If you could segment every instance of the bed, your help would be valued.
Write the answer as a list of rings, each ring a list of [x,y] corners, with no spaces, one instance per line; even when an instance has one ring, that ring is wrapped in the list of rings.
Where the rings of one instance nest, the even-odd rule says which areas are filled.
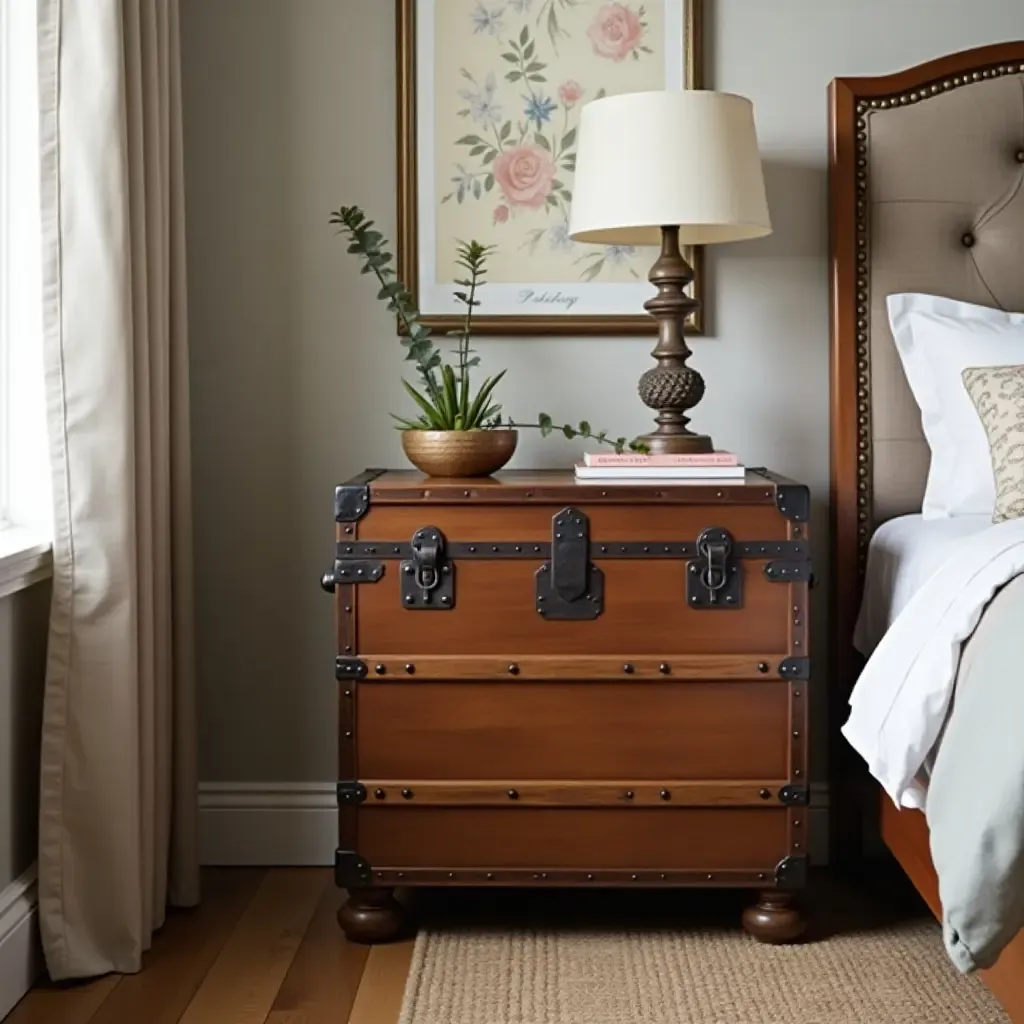
[[[1024,203],[999,199],[1014,174],[1024,179],[1024,40],[956,53],[888,76],[834,79],[829,90],[830,136],[831,489],[832,541],[830,714],[832,743],[830,777],[833,781],[832,850],[837,859],[861,849],[864,800],[875,810],[882,839],[938,918],[943,916],[925,814],[900,808],[872,781],[861,758],[839,735],[850,709],[847,701],[865,662],[854,641],[870,646],[892,621],[906,595],[893,592],[875,602],[873,616],[861,616],[869,547],[877,537],[871,557],[906,567],[913,559],[899,546],[920,531],[913,518],[921,511],[931,456],[891,333],[885,297],[896,292],[920,292],[1024,312]],[[1024,1024],[1024,931],[982,976],[1014,1021]],[[933,570],[926,555],[917,564],[918,579],[904,585],[913,591]],[[873,585],[885,590],[885,571],[875,571]]]

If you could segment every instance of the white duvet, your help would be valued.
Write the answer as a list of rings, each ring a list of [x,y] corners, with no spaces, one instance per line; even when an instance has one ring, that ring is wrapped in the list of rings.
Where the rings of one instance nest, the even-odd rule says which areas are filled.
[[[866,761],[871,772],[898,806],[925,809],[926,790],[917,777],[942,732],[954,687],[963,643],[972,635],[984,610],[999,588],[1024,570],[1024,518],[1003,522],[965,539],[955,552],[943,563],[907,603],[873,651],[851,695],[849,717],[841,732]]]

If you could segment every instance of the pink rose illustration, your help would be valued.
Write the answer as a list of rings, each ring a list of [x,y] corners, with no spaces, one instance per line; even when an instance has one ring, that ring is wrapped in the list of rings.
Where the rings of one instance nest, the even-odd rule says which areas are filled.
[[[636,49],[643,37],[643,27],[638,14],[622,3],[613,2],[602,5],[587,31],[595,55],[620,62]]]
[[[520,145],[505,150],[494,160],[493,169],[494,177],[509,203],[514,206],[523,206],[537,209],[543,206],[551,190],[556,169],[549,153],[527,145]]]
[[[494,209],[493,218],[493,223],[495,224],[508,222],[510,213],[509,209],[505,204],[501,204]]]
[[[571,107],[578,103],[583,94],[584,90],[578,81],[572,80],[568,80],[559,87],[559,94],[563,104],[567,107]]]

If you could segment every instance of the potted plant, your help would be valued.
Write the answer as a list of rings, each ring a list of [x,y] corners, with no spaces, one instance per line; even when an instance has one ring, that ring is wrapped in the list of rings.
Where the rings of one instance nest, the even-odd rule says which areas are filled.
[[[557,430],[567,438],[582,437],[613,447],[616,452],[648,450],[640,441],[609,437],[607,431],[592,432],[589,423],[555,425],[550,415],[540,412],[535,423],[517,423],[505,414],[494,393],[507,370],[489,376],[474,390],[472,371],[481,363],[471,346],[474,310],[481,304],[476,294],[485,282],[487,257],[493,249],[474,241],[458,243],[456,262],[463,272],[454,298],[465,308],[461,329],[452,332],[456,339],[453,361],[446,360],[432,340],[431,330],[422,324],[415,302],[393,267],[393,255],[386,249],[387,241],[359,207],[346,206],[331,215],[330,220],[349,240],[348,252],[361,258],[361,274],[374,274],[379,285],[378,297],[397,316],[403,332],[402,343],[407,349],[406,359],[414,362],[419,381],[418,388],[403,378],[402,384],[416,408],[407,416],[392,415],[402,433],[402,445],[406,455],[417,468],[431,476],[486,476],[500,469],[513,456],[520,427],[538,429],[544,437]]]

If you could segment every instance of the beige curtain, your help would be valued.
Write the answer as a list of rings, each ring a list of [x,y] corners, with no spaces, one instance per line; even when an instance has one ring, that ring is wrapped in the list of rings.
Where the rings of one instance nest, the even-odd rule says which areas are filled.
[[[42,744],[38,885],[41,929],[49,972],[54,980],[136,970],[167,905],[197,902],[195,697],[194,693],[183,189],[177,0],[39,0],[45,363],[55,522],[53,591]]]

